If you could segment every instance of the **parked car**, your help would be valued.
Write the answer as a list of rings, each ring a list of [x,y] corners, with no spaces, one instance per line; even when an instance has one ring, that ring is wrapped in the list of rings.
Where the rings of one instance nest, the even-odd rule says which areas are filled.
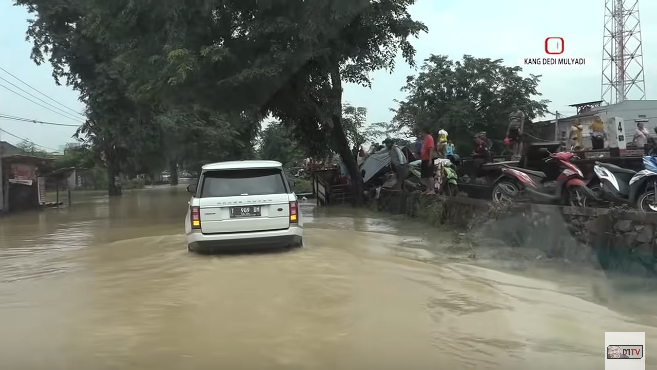
[[[298,205],[298,200],[291,187],[280,162],[270,161],[250,160],[213,163],[202,167],[198,183],[189,185],[187,189],[192,194],[185,222],[186,237],[189,251],[234,251],[290,247],[301,247],[303,243],[303,221]]]

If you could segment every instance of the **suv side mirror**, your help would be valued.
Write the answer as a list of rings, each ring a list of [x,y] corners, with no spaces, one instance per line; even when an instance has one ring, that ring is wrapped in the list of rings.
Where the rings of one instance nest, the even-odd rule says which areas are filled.
[[[195,193],[197,189],[197,184],[191,184],[187,186],[186,190],[190,193]]]

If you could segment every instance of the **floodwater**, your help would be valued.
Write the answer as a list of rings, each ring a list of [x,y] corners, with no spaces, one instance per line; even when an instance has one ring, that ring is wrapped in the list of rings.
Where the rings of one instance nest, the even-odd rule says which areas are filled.
[[[303,215],[311,222],[306,229],[304,248],[263,254],[204,256],[186,252],[182,226],[188,198],[181,186],[134,191],[117,200],[94,194],[77,194],[73,207],[16,215],[0,220],[0,369],[181,369],[334,369],[567,369],[600,369],[604,364],[604,331],[646,331],[647,348],[657,347],[657,301],[650,292],[624,305],[621,292],[608,291],[602,299],[599,287],[605,285],[604,274],[567,273],[544,267],[509,273],[491,260],[484,268],[467,262],[467,258],[440,253],[440,240],[454,238],[449,232],[434,232],[421,225],[367,212],[319,209],[309,203],[302,206]],[[647,368],[654,367],[657,361],[647,356]]]

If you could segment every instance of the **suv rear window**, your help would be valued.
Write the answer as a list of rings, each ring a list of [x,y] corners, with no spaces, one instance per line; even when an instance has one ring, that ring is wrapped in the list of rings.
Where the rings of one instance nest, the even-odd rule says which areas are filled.
[[[246,195],[256,195],[283,194],[287,192],[281,169],[245,169],[243,170],[229,170],[206,172],[204,175],[201,198],[214,197],[226,197]]]

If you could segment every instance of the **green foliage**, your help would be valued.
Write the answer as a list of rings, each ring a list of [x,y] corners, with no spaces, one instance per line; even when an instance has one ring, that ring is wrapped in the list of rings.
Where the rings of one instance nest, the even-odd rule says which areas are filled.
[[[470,148],[474,146],[473,135],[482,131],[487,132],[488,138],[501,139],[505,136],[509,121],[508,117],[514,104],[524,111],[530,120],[544,115],[547,111],[548,100],[534,100],[535,96],[540,96],[537,89],[541,76],[521,77],[521,67],[506,67],[501,59],[477,58],[467,55],[460,61],[454,61],[443,55],[433,55],[425,61],[418,76],[408,76],[406,85],[402,90],[409,94],[405,99],[399,102],[394,121],[397,126],[412,129],[420,125],[427,125],[435,135],[441,129],[445,129],[458,148]]]
[[[303,193],[312,193],[313,189],[312,187],[312,183],[309,179],[296,178],[295,181],[295,187],[294,185],[295,192],[300,194]]]
[[[53,166],[55,170],[65,168],[79,168],[90,169],[97,165],[91,148],[87,146],[79,146],[81,147],[71,148],[66,150],[64,155],[56,157]]]
[[[411,66],[416,52],[408,39],[427,30],[422,23],[412,20],[407,10],[416,0],[289,0],[274,2],[256,2],[239,0],[178,1],[14,0],[16,4],[25,6],[37,16],[28,28],[28,38],[34,43],[33,58],[38,65],[47,61],[53,65],[55,79],[64,81],[78,90],[87,106],[87,121],[79,131],[79,137],[89,144],[108,169],[108,174],[153,172],[169,164],[182,163],[191,170],[201,162],[254,156],[253,143],[262,117],[270,114],[279,119],[307,154],[322,155],[329,149],[343,156],[358,189],[360,174],[348,146],[360,140],[349,125],[357,122],[342,119],[342,81],[370,86],[370,71],[394,68],[398,51]]]
[[[342,115],[343,125],[348,142],[349,140],[350,147],[358,147],[363,144],[370,141],[371,138],[369,138],[365,130],[366,126],[367,110],[365,107],[355,107],[349,104],[344,104],[342,108]]]
[[[145,180],[138,178],[134,179],[126,180],[122,181],[122,188],[128,190],[144,189],[145,187]]]
[[[279,122],[272,122],[262,131],[260,138],[260,145],[257,156],[261,159],[278,161],[282,163],[284,167],[292,167],[294,162],[304,159],[304,152],[300,149],[300,145],[294,138],[291,131],[291,128]]]
[[[52,157],[52,154],[44,150],[40,147],[31,142],[26,140],[22,140],[22,141],[15,145],[20,150],[21,154],[33,156],[37,157],[48,158]]]

